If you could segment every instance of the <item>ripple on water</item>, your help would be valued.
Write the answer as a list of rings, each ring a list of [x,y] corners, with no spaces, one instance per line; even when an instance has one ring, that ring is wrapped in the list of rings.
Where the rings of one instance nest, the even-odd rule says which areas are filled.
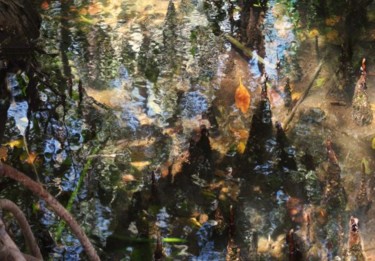
[[[179,105],[181,111],[181,115],[184,117],[188,118],[192,118],[205,112],[208,108],[208,103],[206,97],[198,91],[192,91],[194,92],[189,92],[184,95]]]

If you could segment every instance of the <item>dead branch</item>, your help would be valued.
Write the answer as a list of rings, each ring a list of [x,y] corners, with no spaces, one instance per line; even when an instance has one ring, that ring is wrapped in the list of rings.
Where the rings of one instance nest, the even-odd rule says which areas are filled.
[[[8,177],[17,181],[37,195],[45,201],[57,215],[65,221],[70,227],[73,234],[77,237],[84,248],[89,260],[96,261],[100,260],[100,259],[95,249],[89,240],[87,236],[75,219],[49,192],[45,190],[42,184],[36,182],[24,174],[15,169],[8,165],[0,163],[0,176]]]
[[[2,209],[11,212],[14,217],[17,221],[20,227],[24,237],[27,246],[32,255],[38,259],[42,260],[43,258],[34,236],[29,225],[25,216],[22,211],[23,210],[20,210],[16,204],[9,200],[5,199],[0,199],[0,209]]]
[[[270,63],[266,60],[260,56],[255,52],[249,48],[244,45],[236,39],[233,37],[227,34],[224,34],[224,36],[233,46],[242,51],[244,55],[250,58],[256,58],[259,63],[263,64],[267,67],[269,67],[275,69],[276,69],[276,65]]]
[[[319,64],[313,75],[313,76],[308,86],[302,94],[300,98],[297,102],[288,116],[285,120],[282,125],[284,129],[284,130],[288,130],[288,126],[291,121],[293,118],[299,106],[307,96],[309,92],[312,87],[315,80],[319,74],[320,71],[324,62],[323,59]]]

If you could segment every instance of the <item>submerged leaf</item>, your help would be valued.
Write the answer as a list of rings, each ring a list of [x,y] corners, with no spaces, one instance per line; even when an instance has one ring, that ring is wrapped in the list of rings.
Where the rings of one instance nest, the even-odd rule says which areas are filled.
[[[237,146],[237,151],[239,154],[243,154],[244,153],[246,148],[246,144],[244,142],[240,142]]]
[[[9,146],[11,148],[23,148],[24,144],[24,142],[23,138],[21,138],[19,139],[10,141],[10,142],[3,144],[3,146]]]
[[[172,238],[164,238],[161,240],[165,243],[184,243],[188,241],[185,239],[178,238],[174,238],[170,237]]]
[[[240,78],[240,83],[236,90],[235,97],[235,101],[236,107],[242,111],[244,113],[246,113],[250,105],[250,99],[251,97],[249,92],[246,88],[245,85],[244,87]]]
[[[338,16],[332,16],[325,19],[325,24],[328,26],[333,26],[340,22],[341,18]]]
[[[131,165],[138,170],[141,171],[145,168],[151,164],[151,162],[149,161],[137,161],[135,162],[131,162]]]
[[[41,9],[46,10],[48,10],[50,5],[49,6],[49,2],[46,0],[44,0],[41,4]]]
[[[292,95],[292,100],[299,100],[302,94],[301,92],[293,92]]]
[[[313,29],[309,32],[309,36],[312,38],[318,36],[319,35],[319,31],[318,30],[314,28],[315,29]]]
[[[34,164],[35,161],[38,155],[37,153],[33,152],[31,152],[31,154],[30,152],[25,160],[25,162],[31,165]]]
[[[90,15],[94,15],[98,14],[101,10],[101,8],[99,4],[97,3],[93,3],[91,4],[90,4],[88,8],[88,12]]]
[[[7,160],[8,154],[7,156],[8,150],[6,147],[0,147],[0,161],[6,162],[5,161]]]
[[[133,175],[129,174],[126,174],[122,176],[122,181],[125,182],[131,182],[135,180],[135,177]]]
[[[201,227],[202,226],[196,218],[193,217],[188,220],[190,221],[192,225],[194,225],[198,227]]]

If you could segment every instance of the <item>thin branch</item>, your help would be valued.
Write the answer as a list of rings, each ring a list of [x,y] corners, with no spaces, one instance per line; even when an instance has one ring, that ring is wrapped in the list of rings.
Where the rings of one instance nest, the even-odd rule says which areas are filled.
[[[70,227],[74,235],[78,238],[82,245],[85,251],[89,258],[89,260],[96,261],[100,260],[100,259],[95,249],[89,240],[87,236],[80,226],[74,218],[49,192],[45,190],[42,184],[36,182],[24,174],[15,169],[8,165],[0,163],[0,176],[8,177],[17,181],[37,195],[45,201],[57,215],[67,223]]]
[[[298,107],[304,100],[307,96],[315,81],[319,74],[324,63],[323,59],[319,64],[313,75],[313,76],[308,86],[302,94],[300,98],[297,102],[288,116],[284,121],[282,125],[284,129],[284,130],[288,130],[288,126],[291,121],[293,118],[298,108]]]
[[[224,34],[224,37],[235,47],[242,51],[244,55],[250,58],[256,58],[258,62],[263,64],[267,67],[274,69],[276,69],[276,65],[272,64],[260,56],[255,52],[249,48],[244,45],[236,39],[233,37],[227,34]]]

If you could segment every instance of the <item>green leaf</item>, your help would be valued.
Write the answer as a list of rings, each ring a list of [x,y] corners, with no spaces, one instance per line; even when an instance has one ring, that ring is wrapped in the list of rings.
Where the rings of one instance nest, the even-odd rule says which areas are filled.
[[[165,243],[186,243],[187,241],[186,239],[176,238],[170,237],[172,238],[164,238],[161,240]]]

